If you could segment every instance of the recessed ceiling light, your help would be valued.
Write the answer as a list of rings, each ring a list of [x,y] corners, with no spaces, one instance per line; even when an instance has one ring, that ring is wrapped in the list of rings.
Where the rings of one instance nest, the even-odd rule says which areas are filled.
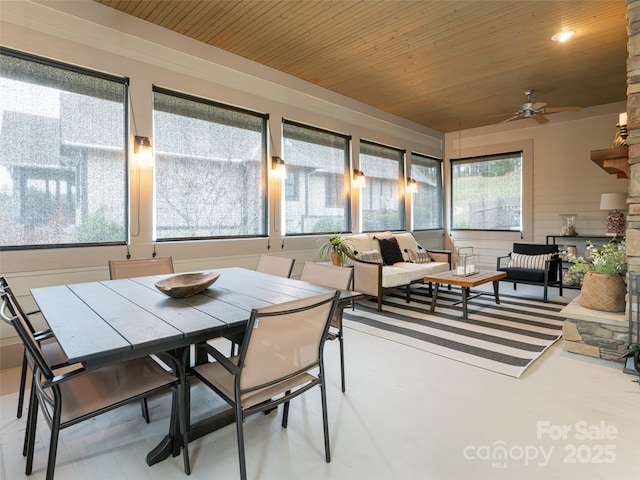
[[[564,42],[571,38],[575,33],[575,31],[571,30],[566,30],[557,33],[551,37],[552,40],[558,42]]]

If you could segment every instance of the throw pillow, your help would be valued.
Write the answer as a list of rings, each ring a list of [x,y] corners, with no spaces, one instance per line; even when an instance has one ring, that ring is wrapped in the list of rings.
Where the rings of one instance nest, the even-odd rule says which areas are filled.
[[[380,248],[385,265],[392,265],[404,261],[400,248],[396,239],[392,237],[392,238],[383,239],[379,239]]]
[[[422,251],[417,250],[407,249],[407,254],[410,262],[415,263],[427,263],[431,261],[431,259],[427,251],[421,250]]]
[[[552,253],[547,254],[533,255],[522,254],[512,253],[511,258],[509,262],[509,267],[516,268],[536,270],[545,270],[545,261],[552,259]]]
[[[403,233],[395,234],[394,236],[397,240],[400,248],[403,253],[404,261],[411,261],[408,255],[408,250],[412,250],[417,251],[422,250],[416,241],[412,234],[407,232],[408,233]]]
[[[382,254],[377,250],[371,250],[369,251],[357,252],[356,258],[367,262],[378,263],[383,264],[383,259]]]

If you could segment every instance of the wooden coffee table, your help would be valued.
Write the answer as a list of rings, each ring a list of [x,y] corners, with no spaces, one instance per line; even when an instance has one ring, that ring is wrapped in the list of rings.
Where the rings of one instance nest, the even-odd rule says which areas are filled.
[[[506,272],[490,271],[480,271],[471,275],[465,276],[453,275],[455,274],[451,271],[440,273],[424,277],[424,282],[435,283],[430,312],[435,312],[436,302],[440,284],[458,286],[462,288],[462,300],[453,304],[462,303],[463,307],[463,318],[468,319],[467,303],[469,299],[475,298],[481,295],[490,295],[490,293],[484,292],[475,292],[470,296],[470,289],[493,281],[494,296],[496,304],[500,304],[499,297],[499,280],[506,277]]]

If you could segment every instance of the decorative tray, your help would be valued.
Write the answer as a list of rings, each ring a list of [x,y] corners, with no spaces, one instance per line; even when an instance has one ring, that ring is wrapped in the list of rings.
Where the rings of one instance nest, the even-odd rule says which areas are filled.
[[[155,283],[156,288],[167,295],[174,298],[183,298],[192,296],[205,290],[219,278],[220,274],[216,272],[202,272],[198,273],[193,273],[181,274],[166,278]]]

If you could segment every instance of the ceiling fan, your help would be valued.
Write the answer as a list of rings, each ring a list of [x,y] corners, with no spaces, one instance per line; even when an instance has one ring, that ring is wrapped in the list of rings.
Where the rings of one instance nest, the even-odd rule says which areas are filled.
[[[540,124],[548,122],[548,119],[543,115],[553,113],[571,111],[578,111],[581,107],[573,106],[575,107],[560,107],[544,108],[547,104],[543,102],[532,103],[531,97],[534,92],[531,88],[524,92],[527,98],[526,103],[522,104],[514,115],[499,123],[503,123],[524,118],[532,118]]]

